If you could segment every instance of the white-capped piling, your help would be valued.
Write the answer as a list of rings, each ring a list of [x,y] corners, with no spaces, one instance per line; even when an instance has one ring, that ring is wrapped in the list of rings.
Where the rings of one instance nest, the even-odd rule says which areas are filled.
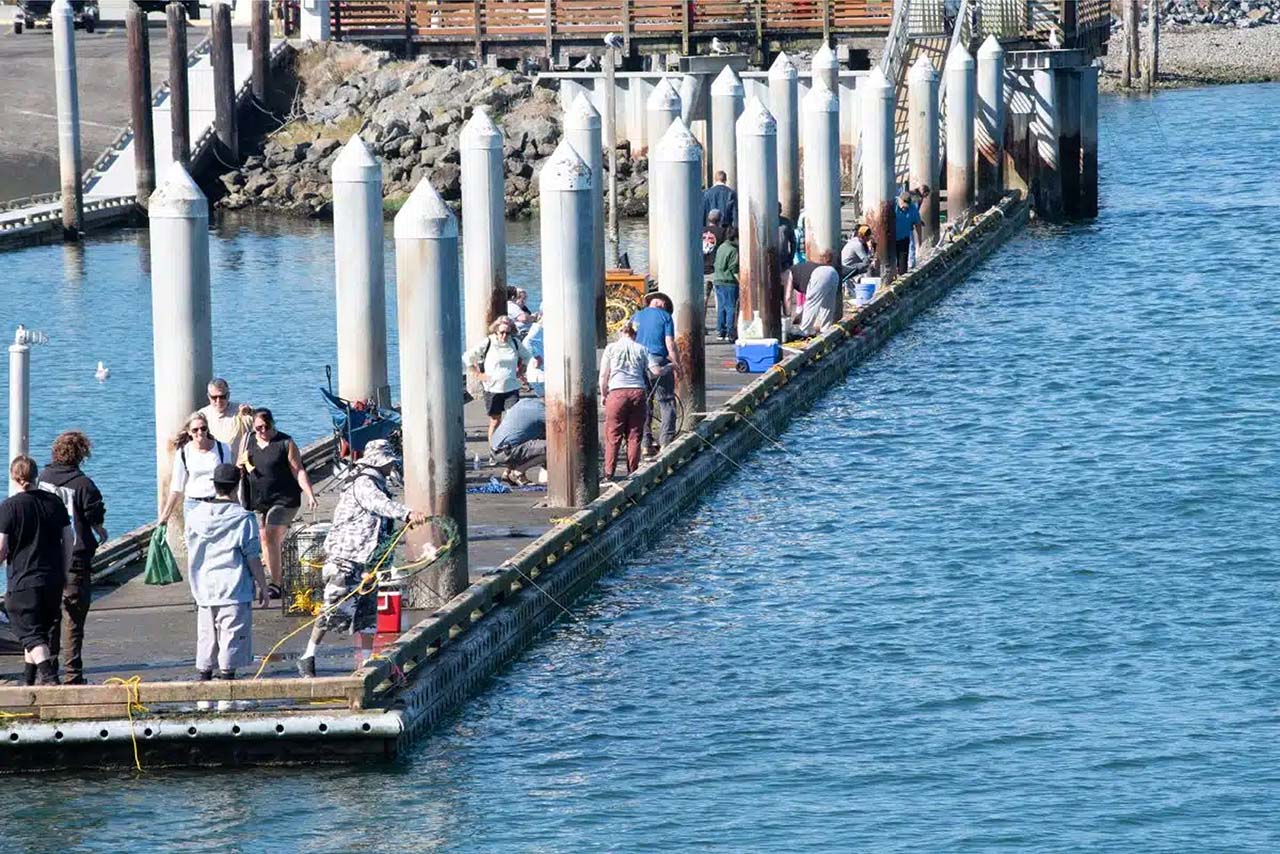
[[[862,171],[862,201],[865,220],[876,242],[883,286],[890,283],[896,272],[894,195],[895,185],[894,111],[895,99],[893,87],[879,68],[874,68],[859,87],[862,101],[862,138],[860,156]]]
[[[468,349],[487,339],[489,324],[498,317],[507,314],[507,290],[503,136],[491,119],[485,107],[476,107],[471,117],[463,127],[459,136],[462,207],[466,221],[463,230],[465,298],[465,340]]]
[[[674,357],[679,370],[676,376],[676,394],[684,402],[685,420],[683,428],[688,429],[705,409],[705,293],[703,283],[703,258],[701,246],[702,214],[701,188],[703,152],[700,145],[682,120],[676,120],[650,154],[652,184],[661,187],[665,215],[658,222],[658,235],[663,247],[659,285],[673,301],[676,351]]]
[[[759,337],[781,339],[782,294],[778,261],[777,152],[776,121],[762,102],[753,96],[736,125],[739,171],[738,206],[738,225],[740,236],[740,290],[739,337]]]
[[[798,73],[796,67],[785,52],[780,52],[768,70],[768,83],[770,108],[777,124],[778,164],[778,195],[783,215],[795,222],[800,212],[800,163],[799,150],[800,126],[798,84]]]
[[[668,78],[662,78],[646,101],[647,150],[652,153],[672,123],[680,118],[681,98]],[[649,277],[656,279],[659,273],[662,247],[657,238],[658,223],[664,214],[658,187],[650,180],[649,185],[648,214],[648,265]],[[586,159],[586,155],[579,150],[579,155]]]
[[[387,362],[381,166],[357,133],[343,147],[331,166],[335,254],[339,395],[349,400],[373,399],[384,405],[390,405]]]
[[[582,236],[591,232],[592,196],[596,191],[589,166],[566,140],[561,142],[545,162],[540,175],[540,214],[541,268],[543,288],[548,488],[548,503],[558,507],[581,507],[598,496],[600,445],[597,420],[596,357],[594,326],[593,252]]]
[[[727,64],[713,82],[710,90],[711,98],[711,166],[713,173],[722,171],[726,174],[728,186],[738,190],[738,154],[736,132],[736,125],[744,109],[744,87],[737,73]]]
[[[10,462],[19,455],[27,455],[29,451],[30,407],[30,348],[32,343],[41,343],[45,340],[41,334],[30,332],[19,324],[9,349],[9,360],[8,455],[6,460]],[[9,478],[8,494],[15,494],[18,490],[17,484]]]
[[[1080,137],[1081,141],[1080,164],[1081,175],[1080,180],[1080,215],[1084,217],[1095,217],[1098,213],[1098,81],[1099,69],[1092,65],[1078,69],[1080,80]]]
[[[235,166],[239,161],[237,103],[236,94],[237,89],[233,57],[233,37],[230,5],[222,0],[216,0],[210,7],[211,26],[210,30],[214,104],[215,112],[215,128],[220,160],[228,166]]]
[[[604,185],[602,125],[601,116],[584,93],[580,93],[570,106],[564,118],[564,136],[591,169],[593,184],[599,191]],[[603,349],[607,342],[606,304],[604,198],[602,191],[592,195],[592,228],[590,238],[594,254],[593,261],[595,296],[595,324],[596,346]]]
[[[190,169],[190,105],[189,101],[187,19],[186,7],[175,0],[166,6],[166,15],[168,44],[170,125],[172,160],[183,165],[185,169]]]
[[[949,223],[958,222],[963,214],[974,205],[973,173],[975,154],[974,135],[975,101],[975,62],[963,45],[957,45],[948,56],[944,72],[947,76],[946,147],[947,171],[947,214]]]
[[[979,49],[977,61],[977,111],[975,129],[977,156],[975,177],[977,202],[985,208],[999,200],[1003,186],[1003,157],[1004,121],[1006,108],[1004,79],[1005,73],[1005,53],[995,36],[990,34]]]
[[[1036,201],[1037,212],[1046,219],[1054,221],[1062,218],[1062,181],[1059,157],[1059,112],[1057,74],[1054,69],[1043,69],[1032,72],[1035,97],[1031,125],[1031,135],[1032,173],[1037,190]]]
[[[812,75],[815,83],[820,79],[826,82],[827,87],[838,96],[839,90],[839,63],[837,55],[825,40],[818,48],[813,55],[811,62]]]
[[[130,84],[130,99],[135,175],[135,191],[139,205],[145,207],[156,185],[155,151],[149,41],[147,15],[136,3],[130,2],[125,14],[128,64]]]
[[[458,267],[458,233],[457,220],[426,177],[422,178],[394,220],[397,274],[397,299],[405,500],[408,505],[453,520],[459,540],[449,559],[426,571],[421,584],[410,583],[404,591],[406,607],[437,608],[468,586],[465,433],[463,415],[464,379],[459,367],[463,353]],[[410,558],[420,555],[427,546],[444,546],[438,526],[411,528],[407,535]]]
[[[940,212],[938,201],[940,152],[939,147],[939,111],[938,99],[939,77],[928,57],[922,55],[911,68],[908,77],[908,89],[909,185],[913,188],[928,186],[931,192],[921,200],[920,209],[924,245],[930,247],[935,245],[939,234]]]
[[[168,443],[190,414],[205,403],[205,389],[212,374],[212,333],[207,199],[181,163],[173,163],[149,201],[149,242],[150,246],[157,489],[157,509],[162,508],[169,495],[173,456]],[[169,544],[177,550],[183,551],[181,506],[169,526]]]
[[[55,81],[63,236],[76,240],[83,230],[83,189],[81,181],[82,165],[77,74],[74,27],[74,12],[68,0],[56,0],[52,8],[51,17],[53,36]]]
[[[839,263],[841,246],[839,109],[837,93],[828,88],[824,79],[816,77],[813,85],[803,100],[804,164],[805,255],[812,261],[823,251],[831,252],[835,263]]]

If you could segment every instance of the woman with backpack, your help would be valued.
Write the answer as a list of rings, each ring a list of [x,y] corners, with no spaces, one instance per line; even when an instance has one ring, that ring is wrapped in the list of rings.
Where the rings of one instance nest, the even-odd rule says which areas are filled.
[[[190,415],[183,429],[170,443],[174,456],[169,496],[157,519],[157,524],[165,525],[181,500],[184,505],[184,511],[198,501],[215,499],[216,493],[213,481],[213,470],[220,464],[236,462],[228,445],[213,438],[206,416],[197,412]]]
[[[491,444],[494,432],[502,420],[504,411],[518,399],[524,380],[524,372],[533,355],[517,335],[514,321],[504,316],[492,322],[488,338],[464,354],[464,365],[472,378],[483,385],[485,407],[489,420],[488,437]]]

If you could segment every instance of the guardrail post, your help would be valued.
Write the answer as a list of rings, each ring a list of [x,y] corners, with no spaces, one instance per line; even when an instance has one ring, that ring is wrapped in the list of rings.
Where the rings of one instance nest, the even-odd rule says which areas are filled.
[[[738,182],[736,125],[739,118],[743,113],[745,101],[743,84],[734,70],[726,65],[713,82],[710,89],[711,105],[711,166],[713,173],[723,171],[727,177],[727,185],[737,190]]]
[[[563,140],[545,162],[540,175],[540,209],[541,267],[544,291],[548,478],[548,503],[558,507],[582,507],[599,495],[599,466],[600,444],[597,419],[598,406],[594,325],[593,250],[581,236],[593,232],[591,194],[596,192],[589,166],[567,141]]]
[[[665,202],[664,216],[658,221],[658,236],[664,248],[659,275],[660,286],[673,302],[676,350],[674,357],[680,370],[676,377],[676,394],[684,403],[685,418],[681,429],[691,429],[705,409],[705,293],[703,283],[704,263],[701,246],[702,216],[702,148],[683,121],[677,118],[654,148],[650,158],[652,179],[651,186],[661,186],[661,195]]]
[[[841,252],[839,105],[837,94],[829,89],[824,78],[818,77],[804,99],[804,206],[806,217],[804,250],[807,258],[813,261],[821,251],[832,252],[833,264],[838,266]]]
[[[373,399],[381,405],[390,405],[387,363],[381,166],[357,133],[342,149],[331,166],[335,254],[335,276],[337,312],[338,376],[338,395],[350,401]]]
[[[894,162],[895,156],[894,129],[895,96],[893,87],[879,68],[874,68],[859,88],[862,92],[862,140],[860,150],[862,178],[862,201],[865,219],[876,242],[881,274],[881,286],[886,286],[894,279],[896,264],[894,195],[895,181]]]
[[[84,228],[82,169],[78,91],[73,9],[67,0],[56,0],[51,15],[53,34],[62,217],[64,239],[77,240]]]
[[[768,84],[771,110],[777,123],[778,155],[778,195],[782,208],[782,213],[794,223],[800,212],[799,151],[799,106],[797,69],[785,52],[780,52],[768,71]]]
[[[947,76],[946,147],[947,173],[947,215],[949,223],[956,223],[974,202],[973,166],[975,157],[974,132],[975,100],[975,62],[964,46],[957,44],[948,57],[944,72]]]
[[[984,42],[978,52],[977,69],[977,89],[978,107],[976,129],[977,148],[976,191],[979,204],[984,207],[994,204],[1001,195],[1003,184],[1003,149],[1005,108],[1005,53],[998,40],[992,34]]]
[[[157,508],[163,507],[169,493],[173,456],[167,444],[188,416],[204,403],[206,385],[212,374],[212,337],[207,199],[181,163],[174,163],[150,200],[149,208],[157,481]],[[186,553],[183,535],[183,512],[180,504],[170,521],[167,540],[175,553]]]
[[[407,583],[405,606],[416,608],[438,608],[468,586],[465,432],[463,418],[462,330],[458,270],[458,231],[456,219],[426,176],[418,184],[393,222],[396,249],[401,408],[404,426],[403,435],[405,502],[413,508],[427,508],[432,515],[447,517],[455,523],[459,542],[449,558]],[[439,547],[445,545],[432,525],[408,531],[409,555],[414,560],[428,545]]]
[[[1035,102],[1031,128],[1032,172],[1036,189],[1036,202],[1037,212],[1046,219],[1053,221],[1060,219],[1063,213],[1063,193],[1059,146],[1060,109],[1056,81],[1057,75],[1055,69],[1039,69],[1032,72],[1035,97]]]
[[[598,191],[603,187],[603,169],[601,116],[585,94],[579,94],[565,115],[564,124],[565,137],[591,169],[593,185],[599,190],[592,195],[592,221],[593,227],[590,237],[593,253],[593,275],[595,290],[595,343],[597,348],[603,348],[607,344],[604,224],[603,193]]]
[[[646,101],[646,145],[652,160],[652,153],[672,123],[681,117],[681,100],[679,94],[669,80],[664,77],[658,83]],[[656,185],[650,180],[648,204],[648,274],[650,279],[657,279],[659,270],[662,247],[658,239],[658,223],[666,214]]]
[[[1096,217],[1098,213],[1098,81],[1099,69],[1092,65],[1078,69],[1080,89],[1080,137],[1081,141],[1080,162],[1080,185],[1081,189],[1080,212],[1081,217]]]
[[[227,168],[239,165],[238,124],[236,97],[236,84],[233,61],[233,39],[230,4],[217,0],[211,5],[211,58],[214,93],[215,125],[219,155]]]
[[[154,132],[149,40],[146,14],[136,3],[130,2],[125,15],[130,86],[130,100],[133,137],[136,194],[138,204],[145,208],[156,185]]]
[[[190,168],[190,142],[187,33],[186,8],[177,2],[170,2],[166,8],[169,61],[170,115],[172,159],[183,166],[185,171]]]
[[[738,193],[738,218],[740,234],[740,294],[739,337],[757,337],[781,339],[782,297],[778,262],[777,157],[776,121],[759,99],[753,96],[736,125],[738,154],[741,169]]]
[[[485,107],[477,107],[460,133],[462,209],[466,212],[467,226],[464,230],[465,334],[467,348],[472,347],[487,339],[491,322],[507,312],[507,287],[505,209],[502,135],[489,116]]]
[[[270,4],[263,2],[254,2],[251,11],[250,43],[252,62],[251,76],[252,80],[251,89],[253,97],[258,104],[264,108],[268,105],[270,79]]]
[[[922,260],[925,253],[919,250],[936,245],[940,229],[939,182],[939,111],[938,99],[939,77],[928,57],[922,55],[911,68],[908,78],[909,115],[908,120],[909,152],[909,183],[912,188],[928,185],[930,193],[922,199],[920,206],[924,247],[918,247],[918,259]]]

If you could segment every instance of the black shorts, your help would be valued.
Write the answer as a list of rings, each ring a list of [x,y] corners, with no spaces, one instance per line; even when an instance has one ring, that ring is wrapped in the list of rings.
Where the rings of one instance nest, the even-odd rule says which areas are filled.
[[[504,411],[515,403],[519,396],[521,390],[517,389],[508,392],[492,393],[485,391],[485,406],[487,414],[492,417],[501,415]]]
[[[61,579],[54,583],[46,583],[16,591],[8,591],[5,600],[5,607],[9,617],[12,630],[24,649],[28,651],[40,645],[49,643],[60,616],[64,583]]]

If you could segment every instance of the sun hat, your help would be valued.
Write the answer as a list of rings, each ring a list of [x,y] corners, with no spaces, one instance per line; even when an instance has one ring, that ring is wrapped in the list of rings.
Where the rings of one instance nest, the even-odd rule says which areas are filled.
[[[378,468],[388,464],[400,465],[401,461],[400,457],[395,453],[389,441],[382,439],[378,439],[369,442],[365,447],[363,454],[359,461],[363,465]]]

